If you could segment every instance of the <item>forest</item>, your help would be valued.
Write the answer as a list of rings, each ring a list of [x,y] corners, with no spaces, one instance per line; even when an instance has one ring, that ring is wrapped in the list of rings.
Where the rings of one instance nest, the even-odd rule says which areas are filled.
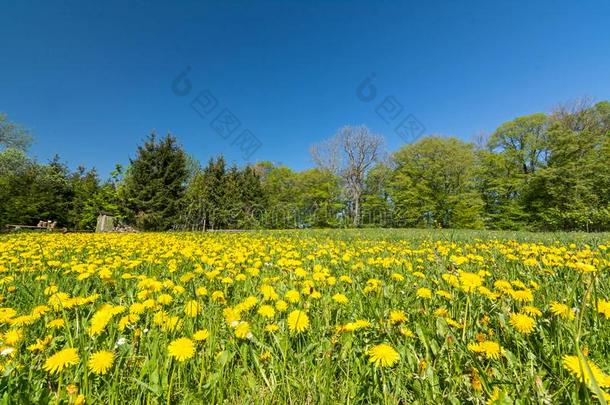
[[[34,225],[40,220],[50,219],[69,230],[94,230],[99,212],[109,213],[138,230],[277,229],[287,228],[382,227],[492,229],[546,231],[610,231],[610,101],[594,103],[581,102],[556,108],[551,112],[522,116],[502,124],[490,134],[468,142],[453,136],[428,135],[393,152],[385,151],[383,137],[372,133],[366,126],[347,126],[339,129],[335,136],[311,147],[312,168],[300,171],[267,160],[238,167],[219,156],[202,165],[170,134],[160,137],[153,133],[138,147],[126,166],[117,165],[108,178],[102,178],[95,168],[79,167],[73,171],[57,156],[47,163],[39,162],[28,153],[34,137],[23,125],[14,122],[5,114],[0,114],[0,227],[10,224]]]

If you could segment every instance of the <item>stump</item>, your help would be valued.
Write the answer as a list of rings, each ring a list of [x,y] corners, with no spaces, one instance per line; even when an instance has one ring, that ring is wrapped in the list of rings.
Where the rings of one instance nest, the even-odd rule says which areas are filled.
[[[96,233],[103,232],[112,232],[114,227],[114,217],[110,215],[102,213],[98,216],[96,230]]]

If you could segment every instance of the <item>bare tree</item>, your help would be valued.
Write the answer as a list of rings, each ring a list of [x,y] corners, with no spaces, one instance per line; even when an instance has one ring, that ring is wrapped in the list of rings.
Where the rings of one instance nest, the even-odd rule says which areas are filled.
[[[491,136],[491,134],[484,131],[478,131],[472,136],[471,141],[474,146],[475,146],[475,150],[485,150],[488,146],[489,140]]]
[[[310,150],[313,160],[319,167],[328,170],[337,175],[343,180],[349,203],[349,207],[354,226],[359,226],[362,195],[364,191],[367,172],[383,156],[383,137],[372,133],[365,125],[343,127],[331,138],[319,144],[314,145]]]
[[[310,151],[312,158],[316,165],[337,175],[339,174],[340,156],[341,153],[340,148],[340,144],[339,137],[336,135],[320,143],[311,146]]]
[[[26,151],[32,142],[32,136],[28,130],[19,125],[9,121],[7,115],[3,113],[0,113],[0,149],[11,148]]]

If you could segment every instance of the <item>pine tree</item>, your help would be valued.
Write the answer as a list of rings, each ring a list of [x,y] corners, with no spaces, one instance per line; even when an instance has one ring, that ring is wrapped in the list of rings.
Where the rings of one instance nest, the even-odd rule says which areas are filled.
[[[136,159],[130,159],[130,166],[127,172],[120,192],[126,219],[142,230],[169,230],[177,220],[184,195],[187,175],[185,154],[174,138],[170,134],[158,141],[153,132],[142,146],[138,147]]]
[[[242,205],[242,198],[241,175],[237,167],[234,164],[227,172],[222,181],[222,190],[223,192],[222,199],[219,206],[220,208],[221,227],[228,229],[238,229],[245,218]]]
[[[266,203],[262,188],[260,177],[256,172],[254,168],[250,166],[246,166],[241,173],[241,185],[240,183],[241,192],[243,216],[240,228],[250,229],[259,227],[262,216]]]
[[[205,189],[202,197],[205,201],[206,207],[209,217],[209,227],[213,229],[220,229],[225,226],[224,209],[225,188],[226,164],[224,157],[221,154],[215,161],[211,160],[208,166],[204,171],[205,181]]]

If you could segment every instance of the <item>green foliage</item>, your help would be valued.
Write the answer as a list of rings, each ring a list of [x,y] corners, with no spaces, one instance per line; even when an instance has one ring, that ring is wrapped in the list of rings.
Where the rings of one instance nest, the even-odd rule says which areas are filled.
[[[368,172],[363,196],[362,211],[362,224],[366,226],[379,226],[384,227],[393,225],[392,212],[392,201],[390,195],[391,182],[393,174],[392,169],[387,165],[383,163],[379,163]]]
[[[39,165],[29,160],[22,160],[23,165],[7,172],[3,173],[2,178],[7,196],[2,205],[2,222],[7,223],[11,222],[19,224],[33,224],[42,219],[52,219],[64,224],[68,221],[67,215],[72,195],[72,191],[67,180],[67,168],[59,162],[57,157],[48,165]]]
[[[175,138],[169,135],[158,141],[153,132],[142,146],[138,147],[136,159],[130,159],[130,165],[119,191],[122,205],[126,218],[138,228],[144,230],[166,230],[171,228],[177,220],[183,200],[187,176],[186,157],[184,152],[177,144]]]
[[[65,227],[71,229],[90,230],[94,229],[97,216],[101,210],[117,214],[118,207],[116,201],[115,184],[111,182],[101,183],[94,169],[87,172],[84,168],[80,168],[74,173],[70,173],[67,167],[56,157],[47,165],[39,164],[26,156],[24,152],[11,148],[0,152],[0,220],[0,226],[10,223],[14,224],[35,225],[41,220],[57,221],[59,227]]]
[[[538,229],[565,230],[575,229],[586,230],[601,230],[608,221],[610,173],[610,127],[610,112],[606,103],[601,103],[591,108],[568,112],[561,110],[555,114],[548,131],[547,164],[539,171],[535,173],[529,187],[527,199],[528,208],[531,213],[531,221]]]
[[[297,174],[291,169],[285,166],[275,166],[267,164],[265,167],[264,175],[262,179],[262,189],[267,198],[267,205],[263,215],[263,223],[266,228],[278,229],[279,228],[291,228],[297,226],[298,209],[297,180]]]
[[[263,211],[266,205],[266,197],[263,191],[260,176],[252,166],[246,166],[240,174],[239,178],[240,198],[240,214],[242,217],[239,225],[242,228],[252,228],[259,227]]]
[[[343,207],[339,200],[340,190],[338,177],[334,175],[329,171],[324,169],[315,168],[298,173],[296,178],[297,206],[299,207],[300,219],[298,225],[302,227],[330,227],[340,225],[339,214]]]
[[[518,118],[501,126],[489,139],[488,150],[479,151],[479,190],[485,203],[487,227],[494,229],[575,230],[607,230],[610,222],[609,212],[610,170],[610,103],[603,102],[591,107],[579,106],[571,110],[559,109],[552,115],[536,114]]]
[[[426,137],[395,152],[392,161],[368,166],[351,190],[339,171],[330,170],[337,162],[337,140],[329,144],[325,154],[320,150],[317,156],[328,168],[298,171],[266,161],[243,167],[229,166],[222,156],[213,159],[203,168],[180,148],[172,136],[159,140],[153,134],[137,151],[137,155],[125,172],[119,167],[108,181],[102,181],[94,169],[79,168],[73,173],[57,158],[47,164],[40,164],[25,153],[32,139],[29,132],[0,113],[0,226],[11,223],[35,225],[39,220],[51,219],[70,229],[93,229],[98,212],[108,211],[141,230],[187,229],[191,230],[228,229],[336,227],[400,227],[479,228],[512,230],[585,231],[610,231],[610,102],[601,102],[592,106],[580,105],[571,109],[561,108],[550,114],[537,113],[516,118],[499,126],[484,145],[478,146],[449,137]]]
[[[205,169],[197,171],[192,180],[187,188],[185,203],[186,209],[185,214],[180,221],[181,225],[190,229],[199,229],[204,230],[208,228],[219,228],[222,221],[222,203],[224,190],[225,164],[224,158],[221,156],[215,160],[211,159]]]
[[[102,183],[94,170],[87,171],[81,167],[75,173],[70,173],[66,165],[61,162],[59,157],[55,156],[49,164],[40,164],[27,156],[26,151],[32,140],[30,133],[18,124],[10,122],[4,114],[0,114],[0,177],[0,226],[10,223],[28,225],[35,225],[41,220],[57,221],[59,226],[74,229],[93,229],[99,210],[117,212],[115,184],[111,182]]]
[[[392,184],[391,196],[395,206],[396,221],[401,225],[420,227],[427,226],[461,228],[482,228],[482,213],[483,203],[475,188],[475,158],[473,146],[454,138],[429,137],[404,147],[394,154],[396,168]]]
[[[95,229],[98,215],[102,212],[106,212],[118,217],[119,216],[119,207],[116,196],[114,183],[110,182],[101,183],[95,168],[88,171],[83,167],[79,167],[76,172],[69,176],[69,180],[73,194],[72,203],[68,213],[68,223],[74,224],[77,229],[82,229],[91,230]]]
[[[234,166],[227,170],[224,158],[221,156],[216,159],[211,159],[206,167],[198,170],[193,177],[187,188],[185,202],[185,214],[181,216],[179,223],[181,229],[201,230],[210,229],[231,229],[254,228],[259,227],[265,205],[265,195],[262,189],[260,177],[255,168],[248,166],[241,170]]]

